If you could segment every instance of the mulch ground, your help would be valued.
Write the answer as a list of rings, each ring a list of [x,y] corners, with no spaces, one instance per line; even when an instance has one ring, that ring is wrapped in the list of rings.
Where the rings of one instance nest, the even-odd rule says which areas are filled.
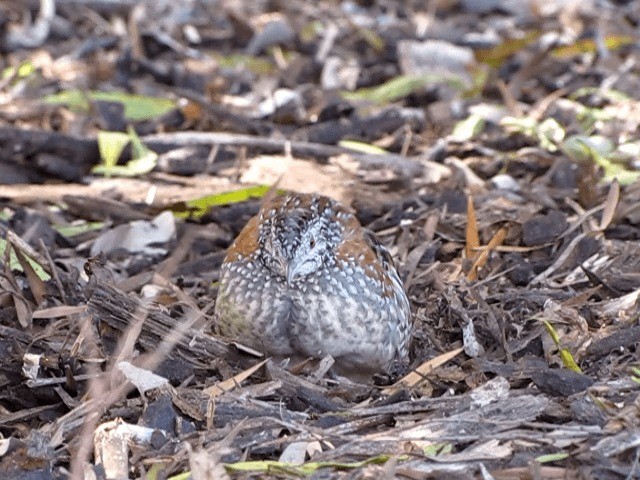
[[[0,478],[7,479],[364,478],[626,479],[640,477],[640,350],[640,184],[637,180],[640,117],[638,43],[640,2],[428,2],[363,1],[353,2],[155,2],[57,0],[2,3],[0,16],[0,318]],[[331,358],[294,365],[275,361],[211,333],[218,277],[225,250],[271,188],[324,193],[345,202],[392,252],[410,299],[414,325],[410,361],[361,385],[330,373]],[[121,141],[112,165],[107,151]]]

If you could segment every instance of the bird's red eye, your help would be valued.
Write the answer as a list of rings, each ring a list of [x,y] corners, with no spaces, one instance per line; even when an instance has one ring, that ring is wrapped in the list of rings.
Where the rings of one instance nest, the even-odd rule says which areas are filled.
[[[310,239],[310,240],[309,244],[310,248],[314,248],[316,244],[315,240],[314,239]]]

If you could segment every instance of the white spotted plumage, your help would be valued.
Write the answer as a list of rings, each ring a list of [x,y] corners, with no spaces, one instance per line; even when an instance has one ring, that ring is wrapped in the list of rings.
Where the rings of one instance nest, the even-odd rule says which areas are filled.
[[[408,298],[388,252],[369,231],[360,226],[355,217],[328,197],[301,195],[278,196],[248,223],[229,250],[222,267],[219,294],[216,306],[216,325],[218,332],[273,355],[319,358],[329,354],[335,358],[338,369],[346,373],[368,373],[387,370],[394,360],[407,358],[411,324]]]

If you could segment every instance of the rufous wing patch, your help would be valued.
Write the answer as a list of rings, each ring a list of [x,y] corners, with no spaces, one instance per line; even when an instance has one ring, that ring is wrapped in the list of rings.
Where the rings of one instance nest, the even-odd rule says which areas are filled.
[[[375,252],[370,246],[365,237],[365,230],[359,225],[354,229],[346,229],[343,240],[336,250],[336,259],[340,265],[341,262],[355,262],[362,265],[369,265],[372,269],[365,269],[365,274],[378,279],[382,279],[385,273],[381,267],[381,263]]]
[[[258,216],[252,217],[239,234],[233,243],[228,249],[224,262],[232,262],[236,261],[241,257],[246,257],[255,253],[259,247],[259,220]]]
[[[269,212],[273,210],[277,213],[286,212],[287,210],[302,209],[307,209],[322,214],[326,209],[330,209],[335,212],[340,211],[345,211],[344,208],[331,199],[327,197],[310,194],[299,193],[295,195],[286,194],[282,195],[275,195],[265,199],[261,207],[260,214],[263,218],[269,216]]]

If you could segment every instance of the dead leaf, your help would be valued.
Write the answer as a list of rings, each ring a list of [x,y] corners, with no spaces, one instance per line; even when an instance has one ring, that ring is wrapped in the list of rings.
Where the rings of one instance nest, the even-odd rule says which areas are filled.
[[[10,295],[12,301],[16,310],[16,316],[21,327],[26,329],[31,327],[32,321],[32,309],[28,301],[19,293],[17,288],[12,283],[7,276],[0,276],[0,299],[3,293]],[[8,263],[6,263],[7,267]]]
[[[606,198],[599,228],[601,230],[605,230],[610,224],[614,217],[616,208],[618,204],[620,192],[620,186],[617,180],[618,179],[614,179],[611,185]]]
[[[266,359],[229,379],[225,380],[205,389],[204,393],[214,397],[233,390],[249,377],[263,366],[270,359]]]
[[[56,318],[60,318],[85,312],[87,308],[86,305],[72,306],[62,305],[38,310],[33,312],[33,318],[36,319]]]
[[[383,393],[387,395],[391,395],[402,389],[414,387],[424,381],[426,376],[436,368],[442,365],[452,359],[465,350],[461,347],[445,353],[444,353],[425,362],[416,368],[392,385],[383,389]]]
[[[490,241],[482,250],[480,254],[476,259],[470,271],[467,275],[467,281],[473,281],[477,280],[478,270],[485,265],[491,252],[498,246],[502,244],[507,236],[508,230],[507,226],[502,226],[494,235]]]
[[[477,221],[475,210],[472,197],[468,195],[467,202],[467,218],[466,233],[465,256],[469,259],[474,259],[477,254],[476,251],[480,245]]]
[[[15,245],[12,244],[14,251],[19,262],[23,269],[32,294],[38,306],[43,303],[46,292],[46,287],[43,281],[39,277],[20,249]]]

